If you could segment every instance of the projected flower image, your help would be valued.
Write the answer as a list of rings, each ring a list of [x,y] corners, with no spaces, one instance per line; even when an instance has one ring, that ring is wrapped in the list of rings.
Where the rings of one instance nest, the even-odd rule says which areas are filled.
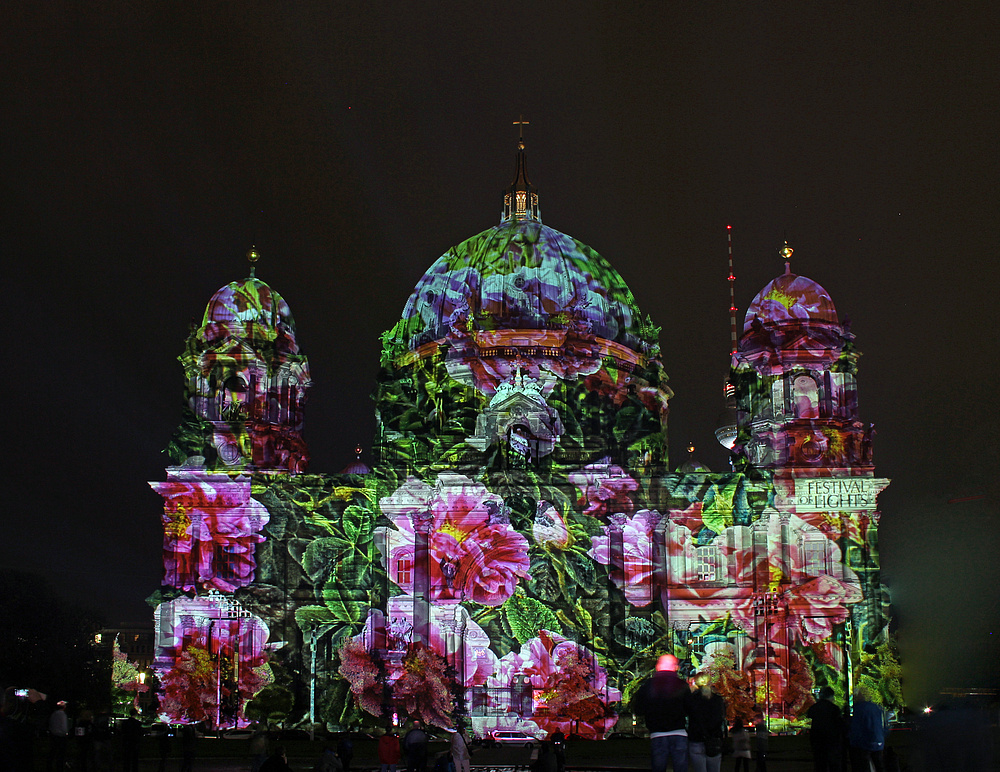
[[[232,602],[217,596],[203,596],[195,599],[181,598],[159,607],[158,614],[163,623],[160,629],[163,646],[157,658],[157,669],[161,685],[160,712],[171,723],[205,722],[207,726],[245,726],[248,722],[243,710],[247,701],[271,681],[271,673],[267,666],[266,642],[269,634],[267,626],[258,618],[244,614],[234,617]]]
[[[186,478],[151,484],[164,498],[163,524],[164,528],[163,554],[166,583],[179,589],[188,590],[200,587],[230,592],[251,582],[256,568],[255,547],[265,539],[261,532],[269,519],[268,509],[250,497],[250,479],[233,481],[229,476],[186,471]]]
[[[415,580],[411,562],[418,530],[425,530],[430,557],[430,586],[434,600],[469,600],[491,606],[499,605],[512,595],[519,580],[528,577],[527,538],[495,516],[503,507],[503,500],[480,484],[456,475],[446,486],[439,484],[433,487],[414,478],[409,479],[394,493],[380,502],[382,511],[393,520],[399,531],[385,531],[388,542],[388,570],[396,569],[394,578],[403,589],[412,594]]]

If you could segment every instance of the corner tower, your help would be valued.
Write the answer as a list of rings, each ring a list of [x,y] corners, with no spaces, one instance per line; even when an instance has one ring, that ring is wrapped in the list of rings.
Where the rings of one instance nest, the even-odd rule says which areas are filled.
[[[770,670],[794,671],[796,659],[809,654],[795,646],[823,642],[830,647],[832,672],[814,667],[816,682],[825,681],[848,702],[855,686],[864,683],[887,705],[899,701],[898,680],[888,675],[895,661],[888,639],[888,598],[880,582],[877,499],[890,480],[874,477],[871,425],[860,421],[856,379],[859,354],[848,326],[841,323],[830,295],[815,281],[791,272],[792,249],[786,244],[780,251],[786,271],[766,285],[750,303],[730,371],[729,392],[735,396],[737,426],[719,429],[720,440],[735,438],[732,448],[734,469],[772,488],[760,518],[751,525],[747,543],[753,570],[748,582],[755,611],[747,627],[759,642],[766,638],[773,645],[750,654],[744,663],[754,683],[767,683]],[[780,714],[784,708],[775,697],[771,708]]]
[[[295,325],[289,306],[280,295],[256,277],[253,265],[249,278],[227,284],[214,294],[205,310],[200,326],[193,327],[180,360],[185,372],[185,416],[167,449],[174,464],[181,464],[191,457],[200,457],[205,467],[210,471],[305,472],[309,454],[301,435],[303,421],[302,410],[311,381],[306,357],[300,352],[295,335]],[[259,256],[253,248],[247,254],[253,264]]]
[[[840,323],[832,300],[824,288],[809,278],[791,273],[790,262],[793,250],[786,244],[781,253],[785,260],[786,272],[765,285],[749,306],[733,364],[731,380],[736,392],[738,437],[734,448],[738,465],[789,472],[810,470],[818,475],[841,473],[855,476],[872,475],[872,427],[859,421],[856,378],[858,355],[850,329]]]

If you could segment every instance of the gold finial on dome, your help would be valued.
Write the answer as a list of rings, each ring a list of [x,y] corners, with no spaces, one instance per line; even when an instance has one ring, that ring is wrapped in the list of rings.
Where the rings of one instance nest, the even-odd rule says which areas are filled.
[[[779,250],[779,253],[785,262],[786,269],[786,273],[790,273],[790,260],[794,251],[788,244],[787,240],[785,240],[783,248]]]
[[[247,251],[246,256],[251,265],[250,274],[251,278],[255,277],[255,264],[260,258],[260,253],[253,244],[250,249]]]

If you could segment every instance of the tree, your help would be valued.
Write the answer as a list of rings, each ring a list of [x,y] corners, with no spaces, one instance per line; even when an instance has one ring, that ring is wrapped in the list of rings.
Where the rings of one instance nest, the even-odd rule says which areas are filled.
[[[104,659],[95,644],[95,636],[101,626],[95,614],[89,610],[73,607],[58,597],[48,579],[31,573],[9,570],[0,570],[0,634],[0,685],[35,689],[57,699],[66,699],[78,705],[100,708],[110,704],[110,662]]]

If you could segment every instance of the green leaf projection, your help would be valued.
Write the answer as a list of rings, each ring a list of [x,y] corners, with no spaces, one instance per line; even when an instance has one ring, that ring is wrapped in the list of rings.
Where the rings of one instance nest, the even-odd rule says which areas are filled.
[[[151,484],[164,497],[164,586],[157,612],[163,713],[169,720],[241,725],[262,714],[335,728],[383,725],[394,714],[444,728],[467,722],[476,735],[507,728],[543,738],[556,731],[603,739],[621,719],[631,729],[630,698],[662,652],[678,655],[684,675],[707,674],[727,700],[730,717],[794,727],[823,684],[843,695],[863,681],[890,704],[901,701],[879,578],[875,501],[888,481],[873,477],[869,428],[857,419],[856,350],[822,287],[789,273],[771,283],[754,302],[731,371],[733,471],[713,473],[691,462],[672,472],[665,457],[669,391],[652,320],[642,316],[623,279],[592,249],[530,218],[511,218],[447,251],[419,281],[395,326],[383,335],[374,396],[377,422],[373,468],[342,475],[306,474],[300,412],[309,377],[286,302],[255,277],[217,292],[181,358],[187,377],[187,411],[172,443],[167,481]]]

